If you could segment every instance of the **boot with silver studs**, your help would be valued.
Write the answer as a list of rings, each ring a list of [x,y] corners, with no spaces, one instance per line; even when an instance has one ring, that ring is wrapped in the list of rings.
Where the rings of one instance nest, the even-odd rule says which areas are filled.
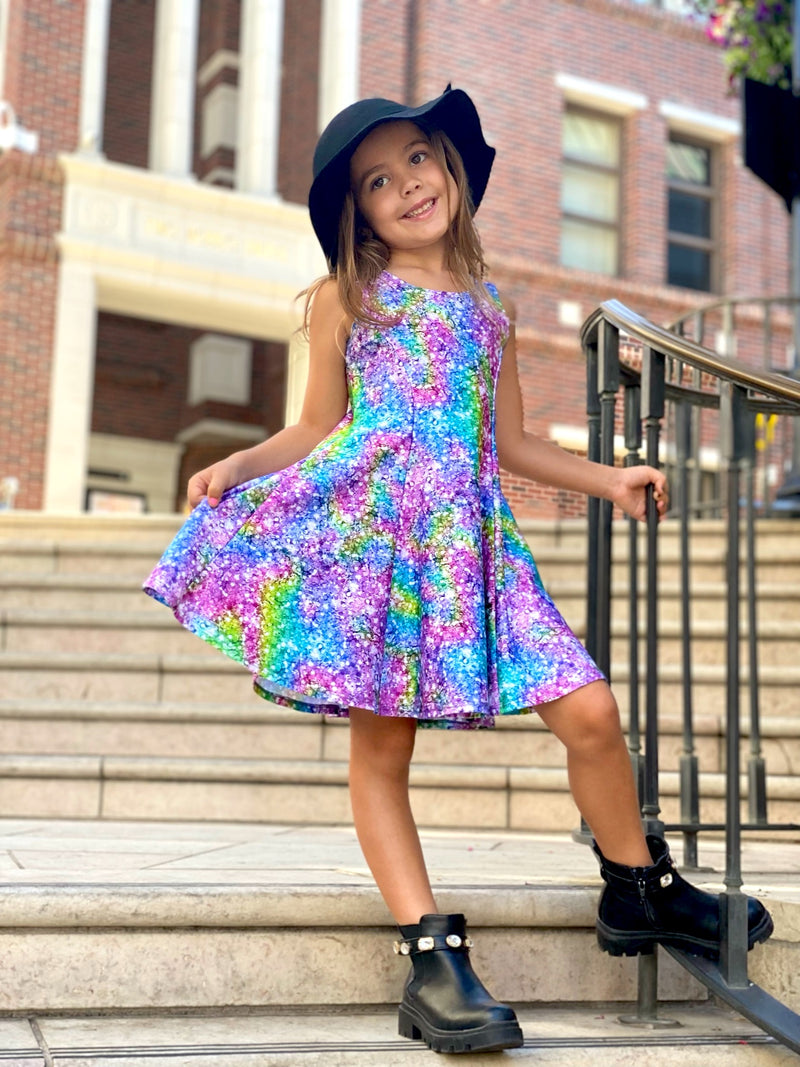
[[[602,878],[606,881],[600,900],[596,927],[600,948],[614,956],[653,952],[656,944],[671,946],[713,960],[719,959],[721,931],[719,896],[700,890],[680,876],[670,855],[666,840],[656,835],[647,835],[647,844],[654,863],[649,867],[631,868],[607,860],[594,842],[594,850],[600,861]],[[764,906],[754,898],[748,897],[748,949],[768,938],[773,930],[773,921]]]
[[[469,957],[472,941],[467,935],[464,915],[423,915],[418,925],[399,927],[403,939],[395,942],[395,953],[409,957],[412,966],[399,1010],[399,1035],[424,1042],[434,1051],[446,1053],[463,1053],[499,1050],[520,1047],[524,1040],[514,1010],[492,998],[473,970]]]

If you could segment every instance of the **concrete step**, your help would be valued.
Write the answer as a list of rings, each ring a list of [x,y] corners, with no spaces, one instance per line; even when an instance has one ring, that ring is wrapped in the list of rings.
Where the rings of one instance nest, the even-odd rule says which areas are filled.
[[[192,654],[220,655],[215,650],[178,625],[170,612],[165,610],[155,614],[151,610],[109,611],[44,610],[32,607],[0,609],[0,651],[17,652],[82,652]],[[800,620],[777,620],[767,616],[758,622],[759,662],[765,666],[786,664],[800,660]],[[700,619],[691,628],[693,662],[699,664],[720,664],[725,662],[727,653],[727,627],[723,622],[712,619]],[[670,665],[682,662],[682,625],[676,621],[662,623],[659,629],[659,662]],[[627,657],[630,628],[626,622],[616,619],[612,627],[612,658],[622,661]],[[740,653],[746,662],[746,625]],[[640,626],[642,648],[647,632]],[[583,626],[575,626],[576,632],[583,638]]]
[[[183,1008],[393,1005],[399,1000],[408,965],[390,951],[395,928],[367,872],[351,828],[184,823],[32,821],[4,819],[0,827],[3,881],[0,887],[0,949],[10,981],[0,985],[0,1011],[21,1013]],[[635,962],[598,953],[593,924],[600,881],[591,851],[563,837],[471,831],[459,834],[425,833],[422,839],[441,911],[462,911],[469,916],[476,967],[496,996],[520,1003],[619,1002],[635,997]],[[797,924],[797,907],[775,888],[776,940],[752,952],[752,963],[768,969],[770,948],[775,948],[773,967],[781,966]],[[705,991],[666,956],[660,966],[660,994],[669,1001],[706,1001]],[[707,885],[719,885],[719,872],[697,876]]]
[[[0,574],[82,574],[123,575],[144,578],[154,566],[171,536],[171,531],[165,540],[132,541],[127,543],[77,540],[15,540],[0,538]],[[756,573],[758,582],[781,579],[800,582],[800,533],[795,539],[759,545]],[[540,571],[547,584],[573,578],[586,567],[585,546],[549,546],[530,541]],[[726,548],[721,540],[691,546],[690,569],[693,580],[722,581],[726,580]],[[680,577],[680,551],[676,540],[670,539],[659,550],[659,570],[663,580],[676,583]],[[614,544],[612,576],[616,582],[628,583],[628,542],[618,539]],[[643,549],[640,555],[639,581],[644,579]]]
[[[238,1011],[240,1018],[296,1015],[293,1034],[281,1038],[312,1043],[331,1037],[326,1025],[312,1035],[301,1019],[336,1012],[348,1017],[382,1008],[388,1020],[400,998],[408,964],[390,951],[395,932],[385,906],[370,879],[351,827],[244,825],[240,823],[38,821],[5,819],[0,822],[0,949],[10,981],[0,984],[0,1012],[54,1019],[74,1013],[205,1013],[207,1018]],[[440,910],[467,914],[476,968],[497,997],[530,1007],[539,1023],[523,1022],[529,1049],[620,1048],[632,1040],[641,1057],[635,1030],[620,1030],[614,1016],[636,995],[636,962],[599,953],[593,928],[600,880],[591,850],[565,836],[470,831],[461,833],[423,832],[422,840]],[[747,843],[743,851],[746,888],[763,896],[775,917],[776,935],[749,955],[751,977],[795,1008],[800,997],[797,960],[800,907],[796,899],[800,868],[797,845]],[[86,1021],[41,1028],[55,1066],[80,1048],[89,1061],[120,1043],[127,1053],[157,1052],[155,1019],[140,1046],[134,1040],[137,1016],[105,1027]],[[659,993],[685,1025],[672,1038],[694,1036],[687,1049],[701,1040],[692,1016],[712,1009],[704,989],[667,956],[659,956]],[[761,1042],[753,1028],[720,1012],[704,1043],[725,1049],[732,1034]],[[709,869],[689,876],[704,887],[720,888],[723,844],[711,842],[701,850]],[[21,1031],[4,1030],[7,1018],[0,1021],[0,1037],[29,1052]],[[174,1042],[199,1049],[201,1029],[181,1042],[161,1029],[161,1047]],[[254,1030],[244,1022],[236,1038],[255,1043]],[[217,1047],[230,1042],[230,1030],[215,1029]],[[556,1013],[571,1009],[577,1033]]]
[[[158,546],[164,546],[179,527],[183,517],[176,514],[155,514],[131,516],[79,514],[71,515],[19,510],[13,510],[0,513],[0,539],[27,542],[39,540],[56,542],[135,543]],[[580,551],[586,546],[586,523],[585,519],[543,520],[520,519],[518,526],[534,547],[571,548]],[[795,519],[757,519],[756,526],[759,545],[784,544],[800,537],[800,529]],[[690,524],[690,540],[694,551],[707,542],[718,543],[724,535],[725,521],[718,519],[693,519]],[[679,522],[669,518],[659,527],[659,544],[665,546],[678,540],[680,533]],[[614,522],[614,544],[625,545],[628,537],[628,520]],[[639,527],[640,539],[644,538],[644,527]]]
[[[350,821],[347,762],[343,760],[194,757],[11,754],[0,756],[0,808],[10,816],[121,819],[193,819],[341,824]],[[503,829],[550,832],[572,830],[579,822],[564,766],[517,767],[414,762],[410,773],[410,795],[417,823],[426,827]],[[795,775],[767,775],[770,821],[795,824],[800,822],[800,783]],[[723,773],[700,770],[700,820],[719,824],[725,821],[725,781]],[[679,771],[662,770],[659,776],[661,815],[668,824],[679,821]],[[745,775],[741,779],[742,797],[749,795]]]
[[[159,756],[195,758],[348,760],[349,732],[345,721],[282,708],[255,697],[247,703],[231,703],[58,700],[22,698],[0,700],[0,751],[6,754],[34,755]],[[415,743],[415,762],[474,766],[563,767],[565,750],[536,714],[500,717],[493,731],[420,730]],[[797,717],[764,716],[761,721],[762,752],[772,773],[779,775],[800,773],[800,721]],[[694,718],[695,751],[704,771],[718,771],[724,769],[724,717],[697,713]],[[683,749],[683,725],[681,715],[660,715],[660,767],[677,770]],[[741,724],[743,743],[749,740],[749,725],[745,717]]]
[[[27,572],[10,572],[2,575],[0,583],[0,610],[15,611],[30,609],[45,611],[104,612],[114,613],[133,611],[169,615],[169,610],[141,592],[141,584],[146,575],[82,574],[43,574]],[[800,597],[800,582],[763,582],[759,586],[759,618],[798,622],[797,602]],[[585,624],[586,602],[586,581],[573,579],[550,583],[548,590],[572,628],[581,629]],[[692,621],[715,620],[721,623],[725,619],[727,586],[723,581],[695,583],[692,602]],[[660,584],[659,620],[663,624],[676,623],[681,619],[682,593],[677,582],[665,581]],[[628,620],[628,586],[626,582],[617,582],[612,586],[613,618],[622,623]],[[639,596],[640,612],[644,611],[645,595],[643,587]],[[747,616],[742,602],[742,620]]]
[[[0,1039],[15,1056],[16,1067],[46,1067],[41,1049],[46,1048],[55,1067],[77,1063],[101,1067],[175,1067],[206,1067],[212,1063],[241,1067],[431,1067],[432,1053],[421,1043],[398,1037],[396,1008],[361,1009],[346,1006],[324,1010],[279,1009],[268,1013],[257,1010],[196,1013],[94,1015],[87,1017],[38,1017],[0,1022]],[[774,1044],[751,1024],[725,1010],[705,1002],[698,1004],[664,1004],[660,1016],[676,1025],[655,1029],[627,1025],[618,1018],[632,1013],[632,1004],[517,1006],[517,1012],[525,1039],[523,1047],[512,1052],[461,1055],[460,1060],[471,1067],[497,1067],[498,1063],[543,1064],[549,1067],[653,1067],[678,1056],[683,1067],[780,1066],[796,1063],[796,1056]]]
[[[241,666],[221,655],[211,656],[201,649],[194,655],[80,653],[0,652],[0,687],[5,699],[21,698],[125,701],[134,698],[150,702],[167,701],[244,702],[253,700],[248,674]],[[760,701],[765,715],[788,716],[800,713],[800,664],[765,666],[759,670]],[[721,717],[725,712],[725,665],[698,664],[693,667],[692,678],[697,710]],[[668,715],[677,715],[682,707],[682,671],[679,664],[664,664],[659,673],[660,708]],[[611,663],[611,678],[621,708],[627,713],[629,668],[626,663]],[[742,671],[742,690],[745,695],[749,672],[745,666]]]

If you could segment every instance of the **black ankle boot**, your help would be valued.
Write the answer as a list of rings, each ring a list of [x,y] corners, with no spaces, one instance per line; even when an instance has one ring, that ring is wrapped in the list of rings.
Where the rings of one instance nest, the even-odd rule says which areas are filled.
[[[467,936],[464,915],[422,915],[419,925],[399,927],[404,939],[395,943],[395,952],[410,957],[412,966],[399,1010],[399,1032],[401,1036],[424,1041],[435,1052],[456,1053],[497,1050],[520,1047],[524,1041],[514,1010],[493,999],[474,972],[469,959],[470,940]]]
[[[599,945],[604,951],[616,956],[652,952],[656,944],[663,944],[714,960],[718,959],[720,943],[720,912],[718,896],[698,889],[685,880],[675,868],[666,842],[660,836],[648,835],[646,839],[653,861],[652,867],[632,868],[606,860],[595,843],[593,848],[601,863],[601,874],[606,884],[601,895],[596,926]],[[772,919],[762,904],[753,898],[747,897],[748,948],[768,938],[774,929]]]

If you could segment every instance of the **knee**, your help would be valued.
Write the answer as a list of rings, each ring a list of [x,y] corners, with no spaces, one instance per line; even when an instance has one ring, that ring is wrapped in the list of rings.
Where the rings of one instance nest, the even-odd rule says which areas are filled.
[[[567,748],[575,754],[596,754],[615,747],[623,737],[618,706],[612,692],[606,685],[597,686],[597,691],[578,702],[574,710],[574,715]]]
[[[414,751],[416,720],[391,719],[378,717],[371,712],[354,714],[351,710],[350,737],[351,762],[361,770],[377,774],[382,777],[406,776]]]

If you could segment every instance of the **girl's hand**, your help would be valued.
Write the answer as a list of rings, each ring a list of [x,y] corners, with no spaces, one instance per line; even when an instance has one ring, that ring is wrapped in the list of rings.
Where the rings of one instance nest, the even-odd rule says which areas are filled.
[[[653,485],[659,520],[664,516],[668,508],[669,498],[666,476],[660,471],[648,466],[634,466],[616,469],[617,477],[611,500],[627,514],[640,521],[646,520],[646,490],[648,485]]]
[[[204,497],[208,498],[209,505],[213,508],[217,506],[222,495],[225,490],[241,483],[242,479],[239,474],[236,453],[194,474],[188,482],[187,491],[188,501],[192,508],[196,507]]]

